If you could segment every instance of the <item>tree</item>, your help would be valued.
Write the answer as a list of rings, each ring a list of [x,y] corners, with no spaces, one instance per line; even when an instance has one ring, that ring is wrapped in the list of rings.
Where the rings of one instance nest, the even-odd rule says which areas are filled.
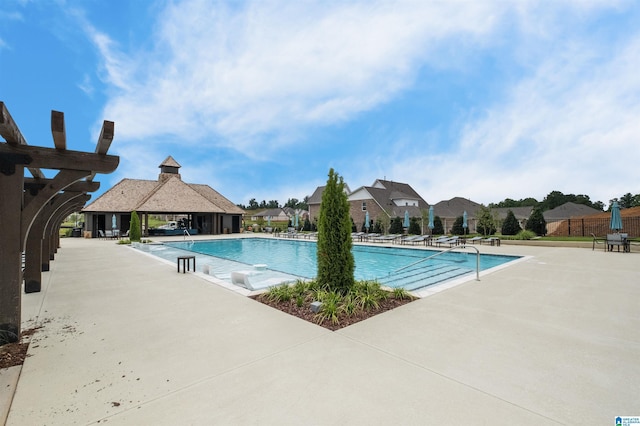
[[[420,223],[417,218],[411,218],[410,222],[410,226],[408,230],[408,234],[417,235],[421,235],[422,231],[421,230]]]
[[[516,235],[521,231],[521,227],[512,210],[508,210],[507,215],[502,225],[501,233],[504,235]]]
[[[491,209],[487,207],[481,206],[477,214],[478,221],[477,226],[477,232],[482,234],[486,236],[488,235],[492,235],[496,233],[497,225],[496,227],[497,220],[494,213]]]
[[[390,234],[402,234],[403,232],[403,219],[399,217],[396,217],[391,220],[389,231]]]
[[[135,242],[141,242],[141,230],[140,221],[138,215],[136,211],[132,211],[131,216],[129,233],[130,241]]]
[[[526,229],[535,233],[540,236],[545,236],[547,231],[546,228],[546,221],[544,218],[542,210],[537,207],[533,209],[531,214],[527,222],[525,227]]]
[[[328,180],[322,197],[318,227],[317,257],[318,267],[317,280],[319,285],[333,291],[345,294],[353,287],[355,264],[351,249],[352,245],[351,228],[352,221],[349,213],[350,207],[344,188],[344,180],[331,168],[328,175]]]
[[[440,217],[436,215],[434,218],[434,227],[432,231],[432,234],[437,235],[442,235],[446,232],[444,230],[442,221]]]
[[[255,210],[259,208],[259,206],[255,198],[253,198],[249,200],[249,209],[251,210]]]
[[[458,216],[455,220],[452,227],[452,234],[457,235],[461,235],[465,234],[465,230],[462,225],[463,225],[463,216]]]

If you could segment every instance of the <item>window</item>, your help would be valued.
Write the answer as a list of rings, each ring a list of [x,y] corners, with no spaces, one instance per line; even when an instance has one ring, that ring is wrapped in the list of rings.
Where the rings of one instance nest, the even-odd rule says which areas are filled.
[[[366,211],[367,209],[366,203],[364,200],[362,203],[362,211]]]

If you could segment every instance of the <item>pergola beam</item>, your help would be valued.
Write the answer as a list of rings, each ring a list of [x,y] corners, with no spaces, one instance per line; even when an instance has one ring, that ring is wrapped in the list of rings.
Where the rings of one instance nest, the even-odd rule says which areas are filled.
[[[46,169],[69,170],[86,170],[97,173],[111,173],[116,169],[119,163],[119,157],[110,155],[99,154],[68,150],[61,151],[52,148],[48,148],[25,145],[18,145],[0,144],[0,155],[11,154],[16,155],[20,155],[30,159],[29,166]]]
[[[66,133],[64,117],[64,113],[62,112],[51,110],[51,130],[55,148],[61,150],[66,150]]]
[[[5,105],[4,102],[0,101],[0,134],[9,145],[27,145],[26,141]],[[31,166],[27,168],[34,178],[45,178],[44,173],[36,167]]]

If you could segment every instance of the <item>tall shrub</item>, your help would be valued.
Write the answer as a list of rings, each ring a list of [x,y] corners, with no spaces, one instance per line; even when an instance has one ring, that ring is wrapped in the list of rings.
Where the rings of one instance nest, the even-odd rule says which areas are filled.
[[[352,228],[352,222],[349,212],[349,204],[344,189],[344,182],[342,177],[330,169],[327,184],[323,193],[322,197],[318,227],[317,258],[318,271],[317,276],[318,284],[330,290],[345,294],[354,286],[354,272],[355,266],[353,256],[351,252],[352,244],[351,232]]]
[[[396,217],[391,220],[389,231],[390,234],[402,234],[403,232],[403,219],[399,217]]]
[[[445,234],[444,228],[443,225],[442,220],[439,216],[435,216],[434,219],[434,227],[432,231],[433,235],[441,235]]]
[[[420,235],[422,233],[421,230],[420,223],[417,218],[411,218],[410,222],[410,226],[408,230],[408,234],[416,235]]]
[[[141,230],[140,221],[137,213],[138,212],[134,211],[131,213],[131,217],[129,233],[130,240],[133,242],[139,242],[141,239]]]
[[[452,231],[451,229],[452,234],[457,235],[461,235],[465,234],[465,230],[463,227],[463,216],[457,216],[452,226]]]
[[[504,235],[516,235],[521,231],[521,227],[512,210],[508,210],[507,215],[502,225],[501,233]]]
[[[526,229],[536,233],[537,235],[542,236],[546,235],[547,230],[546,229],[546,221],[544,218],[542,210],[538,207],[534,207],[525,227]]]
[[[492,210],[487,207],[481,206],[477,214],[478,219],[477,228],[477,232],[482,234],[486,236],[495,234],[497,229],[496,224],[496,218]]]

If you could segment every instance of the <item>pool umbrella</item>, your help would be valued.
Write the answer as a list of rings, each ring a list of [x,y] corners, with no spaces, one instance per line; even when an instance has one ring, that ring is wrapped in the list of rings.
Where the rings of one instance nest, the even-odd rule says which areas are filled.
[[[116,229],[116,216],[114,213],[112,216],[112,229]]]
[[[410,224],[409,214],[407,210],[405,210],[403,226],[405,228],[409,228]]]
[[[617,231],[622,230],[623,227],[620,213],[620,209],[617,201],[614,201],[611,207],[611,212],[610,229],[615,230]]]
[[[466,230],[468,227],[467,218],[467,214],[466,209],[463,213],[463,220],[462,227],[464,228],[465,234],[466,236]]]
[[[365,217],[365,225],[364,223],[365,228],[367,231],[368,232],[370,225],[370,219],[368,211],[367,210]]]
[[[267,226],[271,226],[271,216],[267,216]]]
[[[295,225],[293,225],[297,228],[298,227],[299,217],[297,213],[295,215]]]
[[[429,217],[428,228],[431,230],[433,230],[434,226],[434,210],[433,206],[430,206],[429,211]]]

